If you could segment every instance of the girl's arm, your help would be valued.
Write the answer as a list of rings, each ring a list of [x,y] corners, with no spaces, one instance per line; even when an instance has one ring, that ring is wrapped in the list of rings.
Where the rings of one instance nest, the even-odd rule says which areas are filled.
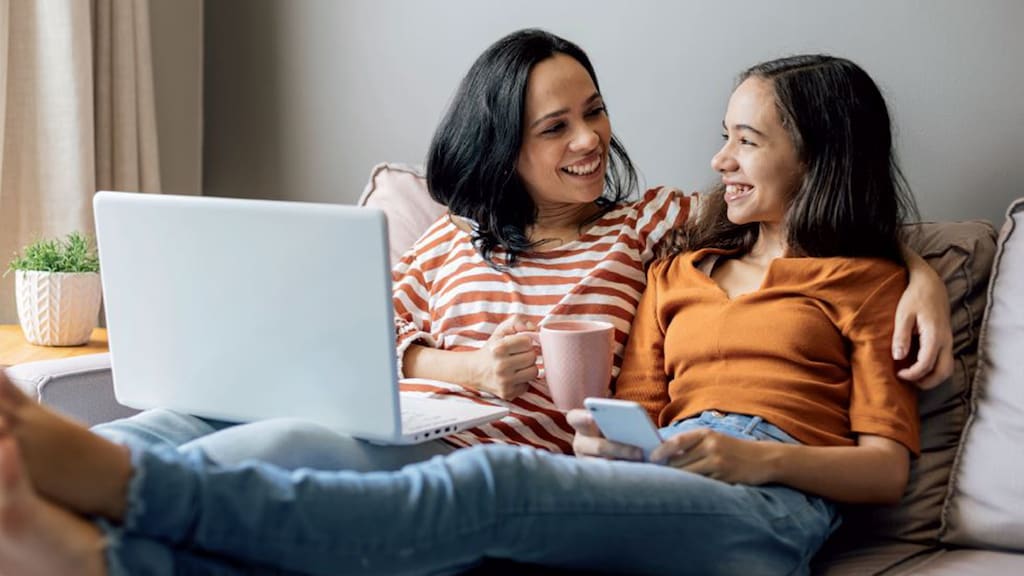
[[[820,447],[739,439],[702,428],[674,436],[651,454],[652,461],[666,459],[669,465],[726,482],[753,485],[778,483],[837,502],[893,504],[899,501],[905,489],[909,475],[909,452],[901,443],[880,436],[860,435],[856,447]]]
[[[948,295],[944,284],[932,268],[917,254],[903,244],[902,250],[909,274],[909,284],[900,299],[896,312],[892,351],[893,358],[898,361],[908,358],[914,363],[898,372],[900,379],[915,382],[920,389],[929,389],[946,380],[952,373],[954,362],[952,352],[952,336]],[[915,357],[911,359],[912,337],[918,335],[919,346]]]

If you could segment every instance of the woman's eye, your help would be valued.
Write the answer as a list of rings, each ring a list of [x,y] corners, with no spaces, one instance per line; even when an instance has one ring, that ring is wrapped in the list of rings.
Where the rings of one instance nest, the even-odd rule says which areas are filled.
[[[559,132],[565,127],[564,123],[557,123],[543,130],[541,134],[554,134]]]
[[[591,110],[586,115],[592,117],[597,116],[601,114],[606,112],[606,107],[602,105],[595,108]]]
[[[739,141],[741,145],[750,145],[752,146],[757,145],[754,142],[746,138],[740,138]]]
[[[723,132],[720,136],[723,141],[728,141],[729,137],[728,133]]]

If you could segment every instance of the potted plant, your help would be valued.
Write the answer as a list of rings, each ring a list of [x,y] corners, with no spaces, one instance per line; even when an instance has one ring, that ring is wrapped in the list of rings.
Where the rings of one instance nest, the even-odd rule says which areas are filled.
[[[15,271],[17,308],[20,323],[26,339],[33,344],[51,346],[73,346],[87,343],[98,321],[101,296],[98,256],[88,237],[73,231],[64,239],[39,240],[25,247],[10,263],[8,272]]]

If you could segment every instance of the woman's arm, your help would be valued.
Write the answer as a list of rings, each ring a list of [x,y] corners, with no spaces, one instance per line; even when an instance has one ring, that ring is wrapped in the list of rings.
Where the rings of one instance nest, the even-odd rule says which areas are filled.
[[[505,400],[510,400],[524,393],[532,380],[538,377],[537,356],[533,341],[529,336],[516,333],[537,330],[533,324],[518,317],[511,317],[498,326],[483,348],[472,351],[457,351],[443,350],[417,344],[410,345],[405,351],[402,364],[404,377],[433,379],[454,383],[492,393]]]
[[[915,382],[919,388],[929,389],[946,380],[952,373],[954,362],[952,352],[952,336],[948,295],[944,284],[932,268],[917,254],[904,245],[902,249],[909,273],[909,284],[901,297],[896,311],[895,330],[893,337],[892,355],[895,360],[904,360],[911,353],[913,335],[918,334],[919,345],[914,363],[898,372],[899,377],[905,380]]]
[[[897,442],[880,436],[860,435],[856,447],[821,447],[738,439],[706,429],[683,433],[668,440],[650,455],[653,461],[665,459],[669,465],[726,482],[753,485],[779,483],[838,502],[891,504],[899,501],[905,489],[909,475],[909,454],[907,449]]]

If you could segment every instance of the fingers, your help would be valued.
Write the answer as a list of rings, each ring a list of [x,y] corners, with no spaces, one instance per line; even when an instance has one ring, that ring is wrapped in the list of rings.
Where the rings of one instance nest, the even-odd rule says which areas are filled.
[[[575,409],[568,412],[566,416],[569,423],[576,431],[573,443],[574,452],[578,456],[598,457],[608,459],[643,461],[643,451],[638,447],[612,442],[605,439],[595,421],[588,411],[581,409]]]
[[[527,335],[519,334],[515,335],[510,335],[502,338],[496,342],[493,348],[495,352],[509,355],[527,352],[536,353],[536,347],[533,338]]]
[[[705,438],[711,432],[706,429],[698,429],[675,435],[664,442],[651,453],[651,460],[656,462],[665,461],[671,463],[677,461],[688,461],[694,458],[698,457],[697,447]]]
[[[602,438],[577,434],[574,438],[573,447],[577,456],[586,456],[617,460],[643,461],[643,450],[637,447],[610,441]]]
[[[892,356],[895,361],[903,360],[907,355],[911,347],[912,343],[913,332],[915,324],[915,317],[908,313],[902,299],[897,307],[892,344]]]
[[[952,375],[955,364],[955,361],[949,346],[943,346],[938,353],[938,358],[934,365],[930,371],[918,370],[914,369],[919,367],[917,363],[900,371],[896,374],[902,379],[915,382],[920,389],[927,390],[935,387],[945,381]]]
[[[491,339],[494,339],[515,334],[519,332],[536,331],[537,329],[536,325],[525,316],[516,314],[508,317],[497,326],[492,334]]]
[[[589,411],[582,409],[572,409],[566,415],[567,421],[575,430],[578,435],[582,435],[594,437],[603,438],[599,428]]]
[[[906,372],[906,379],[916,381],[931,373],[934,368],[939,356],[940,350],[935,339],[935,334],[932,330],[922,333],[919,339],[919,348],[913,364],[900,372]]]

